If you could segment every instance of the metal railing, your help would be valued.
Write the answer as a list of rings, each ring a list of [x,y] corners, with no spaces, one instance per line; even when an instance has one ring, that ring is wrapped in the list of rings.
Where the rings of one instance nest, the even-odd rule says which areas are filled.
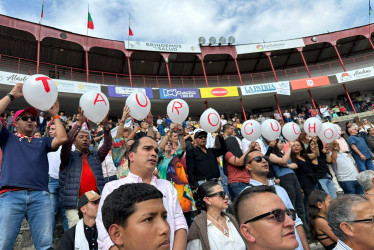
[[[39,73],[54,78],[84,82],[87,82],[86,70],[81,68],[77,68],[42,62],[40,62]],[[0,71],[16,72],[29,75],[36,74],[37,70],[36,61],[17,57],[0,54]],[[127,74],[122,74],[89,70],[89,82],[108,85],[130,86],[130,76]],[[169,88],[169,81],[167,76],[141,75],[132,75],[133,87]],[[313,65],[307,65],[312,76],[332,75],[344,71],[338,59],[337,60]],[[204,76],[171,76],[171,87],[192,88],[206,87]],[[347,70],[351,70],[358,69],[374,65],[374,51],[357,57],[342,59]],[[208,84],[209,87],[229,86],[240,86],[240,80],[238,74],[230,74],[228,75],[211,75],[207,76]],[[243,85],[267,83],[276,81],[275,80],[273,71],[241,74]],[[300,79],[309,77],[305,67],[297,67],[275,71],[278,81]]]

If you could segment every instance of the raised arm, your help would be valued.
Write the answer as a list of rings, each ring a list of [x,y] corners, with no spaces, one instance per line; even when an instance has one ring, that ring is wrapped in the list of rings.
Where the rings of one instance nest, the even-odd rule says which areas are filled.
[[[312,139],[315,143],[315,147],[314,152],[308,154],[309,161],[310,160],[314,160],[314,159],[319,157],[320,156],[319,145],[318,147],[317,137],[313,137],[313,139]]]
[[[110,150],[112,145],[112,138],[110,132],[110,128],[108,124],[108,122],[109,110],[107,115],[102,122],[102,123],[104,126],[104,140],[103,144],[98,151],[98,154],[101,162],[102,162],[106,159],[105,158]]]
[[[155,136],[153,128],[153,116],[151,112],[150,112],[145,119],[145,122],[147,122],[149,126],[148,127],[148,131],[147,135],[154,138]]]
[[[65,127],[62,123],[59,114],[59,102],[57,99],[55,103],[52,107],[48,112],[52,116],[52,120],[54,121],[56,131],[56,135],[52,142],[51,146],[52,150],[57,150],[61,145],[65,144],[68,140]]]
[[[283,156],[284,157],[279,157],[273,153],[270,154],[269,158],[271,162],[276,164],[283,165],[287,165],[288,163],[289,157],[290,159],[291,150],[294,144],[294,142],[290,142],[289,144],[290,144],[286,152]]]
[[[10,96],[7,95],[0,100],[0,114],[3,114],[6,109],[11,102],[15,99],[23,96],[22,92],[23,84],[21,83],[17,83],[10,92],[9,91]],[[1,123],[0,128],[3,126]]]
[[[124,124],[129,116],[129,111],[130,111],[128,106],[126,105],[123,110],[123,112],[121,120],[119,125],[117,131],[116,137],[121,137],[121,138],[123,137],[124,129]]]

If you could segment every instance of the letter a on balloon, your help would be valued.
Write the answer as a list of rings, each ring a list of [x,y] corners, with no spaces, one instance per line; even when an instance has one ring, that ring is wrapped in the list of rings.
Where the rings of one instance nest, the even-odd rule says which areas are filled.
[[[37,81],[42,81],[42,83],[46,92],[49,93],[50,91],[50,87],[48,81],[48,80],[52,80],[48,77],[38,77],[34,79]]]
[[[99,93],[98,92],[94,101],[94,105],[96,105],[97,102],[104,102],[106,106],[107,104],[105,100],[101,94]],[[98,98],[101,97],[101,99]]]

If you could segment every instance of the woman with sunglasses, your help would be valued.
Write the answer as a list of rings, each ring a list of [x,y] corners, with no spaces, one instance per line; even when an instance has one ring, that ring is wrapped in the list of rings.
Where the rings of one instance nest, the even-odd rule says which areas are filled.
[[[326,219],[326,213],[332,199],[331,196],[322,190],[315,190],[310,194],[309,199],[309,226],[311,238],[312,242],[315,242],[319,241],[326,250],[332,250],[336,246],[338,238],[332,231]]]
[[[206,182],[199,186],[197,193],[199,198],[198,203],[199,208],[203,211],[197,216],[196,216],[192,225],[189,231],[187,249],[190,250],[217,250],[226,249],[245,250],[246,248],[245,244],[239,233],[239,226],[235,219],[232,215],[222,212],[228,208],[228,197],[221,186],[215,182]]]
[[[374,127],[373,123],[372,125],[370,121],[368,121],[365,117],[363,120],[363,126],[366,132],[369,128],[373,128]]]

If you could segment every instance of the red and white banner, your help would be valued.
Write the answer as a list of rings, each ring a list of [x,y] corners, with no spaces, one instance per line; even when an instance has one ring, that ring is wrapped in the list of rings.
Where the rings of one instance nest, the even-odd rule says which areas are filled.
[[[317,87],[323,86],[330,85],[330,82],[328,76],[319,76],[321,77],[316,77],[303,79],[293,80],[290,81],[292,89],[293,90],[303,89],[307,89]]]

